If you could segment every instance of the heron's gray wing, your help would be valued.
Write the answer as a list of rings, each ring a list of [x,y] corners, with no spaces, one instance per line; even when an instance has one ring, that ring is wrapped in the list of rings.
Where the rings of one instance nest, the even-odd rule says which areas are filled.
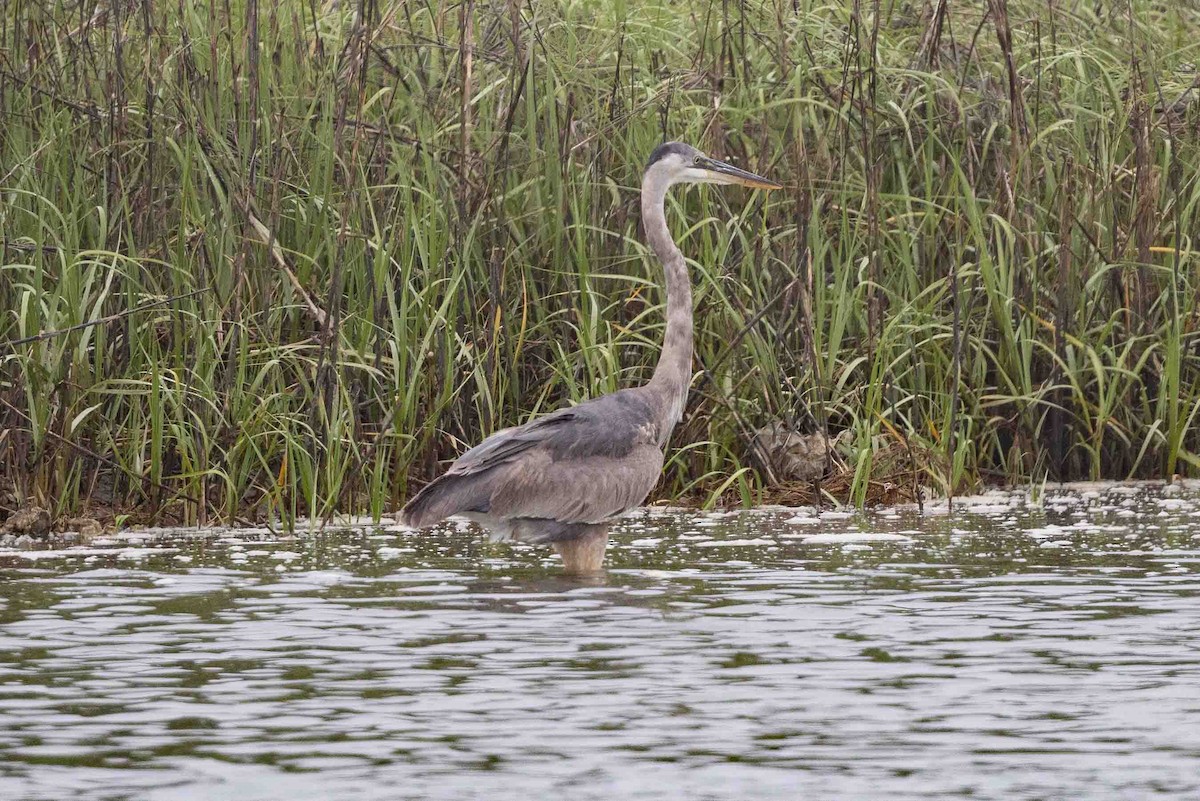
[[[521,426],[499,431],[462,455],[446,473],[422,490],[403,510],[402,519],[419,528],[453,514],[465,512],[483,513],[495,518],[537,518],[576,523],[592,523],[606,521],[641,503],[657,482],[662,466],[662,453],[658,445],[660,433],[652,398],[637,390],[624,390],[554,413]]]
[[[462,454],[449,469],[446,475],[469,475],[481,473],[506,463],[539,444],[554,437],[557,428],[573,424],[577,418],[572,409],[565,409],[532,421],[526,424],[497,431],[480,443]]]
[[[510,519],[531,518],[570,523],[601,523],[612,519],[643,502],[659,479],[663,464],[663,453],[653,443],[634,446],[625,456],[579,455],[560,460],[555,458],[551,448],[534,448],[498,472],[497,480],[492,490],[488,512],[491,516]]]
[[[427,485],[405,505],[400,514],[400,521],[418,528],[430,525],[454,514],[487,511],[491,504],[491,493],[498,476],[498,469],[509,464],[549,438],[556,427],[570,424],[572,420],[571,410],[563,410],[523,425],[500,430],[461,455],[445,473]]]

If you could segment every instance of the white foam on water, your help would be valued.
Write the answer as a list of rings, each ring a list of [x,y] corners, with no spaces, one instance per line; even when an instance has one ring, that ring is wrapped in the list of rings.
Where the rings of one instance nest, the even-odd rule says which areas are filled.
[[[912,538],[901,534],[884,532],[842,532],[840,533],[825,533],[808,535],[802,538],[803,544],[842,544],[880,542],[913,542]]]
[[[17,557],[32,561],[65,557],[111,555],[117,551],[107,548],[81,547],[50,550],[31,551],[13,550],[0,550],[0,555]]]

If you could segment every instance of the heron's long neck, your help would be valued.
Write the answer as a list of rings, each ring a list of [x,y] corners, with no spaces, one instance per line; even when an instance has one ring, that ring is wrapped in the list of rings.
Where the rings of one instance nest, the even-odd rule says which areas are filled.
[[[649,244],[663,265],[667,298],[667,322],[663,348],[649,386],[660,394],[664,402],[663,410],[664,438],[682,416],[692,372],[693,334],[693,315],[691,286],[683,255],[673,241],[664,215],[665,196],[670,183],[654,171],[649,171],[643,181],[641,195],[642,222]]]

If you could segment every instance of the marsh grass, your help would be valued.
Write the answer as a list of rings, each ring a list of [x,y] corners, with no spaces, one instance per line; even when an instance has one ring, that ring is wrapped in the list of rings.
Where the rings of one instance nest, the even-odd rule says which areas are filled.
[[[695,390],[657,497],[752,503],[773,496],[768,470],[749,449],[754,430],[773,421],[843,434],[849,471],[837,484],[844,498],[866,503],[881,481],[894,489],[899,452],[918,482],[948,493],[982,482],[1168,475],[1199,470],[1196,252],[1199,13],[1187,3],[914,2],[678,3],[300,3],[11,2],[0,21],[0,465],[3,514],[32,501],[63,515],[91,507],[188,522],[384,513],[473,441],[532,415],[647,378],[663,327],[658,268],[638,238],[636,188],[644,158],[663,137],[682,139],[785,182],[781,193],[694,190],[674,196],[673,226],[694,268],[698,322]]]

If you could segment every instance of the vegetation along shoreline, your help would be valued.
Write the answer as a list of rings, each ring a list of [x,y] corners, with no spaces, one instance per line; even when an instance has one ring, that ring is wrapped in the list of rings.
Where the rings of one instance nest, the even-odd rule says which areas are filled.
[[[666,217],[692,271],[696,341],[690,397],[652,501],[712,505],[898,502],[1003,483],[1196,476],[1200,451],[1199,277],[1193,239],[1200,199],[1200,96],[1195,5],[1134,0],[1124,5],[993,0],[983,3],[598,3],[264,4],[238,0],[217,4],[6,5],[0,22],[0,523],[64,528],[71,520],[199,525],[388,514],[470,446],[503,427],[649,379],[662,341],[664,301],[653,256],[641,241],[637,189],[646,155],[664,140],[690,141],[712,156],[782,182],[779,192],[688,190],[671,197]]]

